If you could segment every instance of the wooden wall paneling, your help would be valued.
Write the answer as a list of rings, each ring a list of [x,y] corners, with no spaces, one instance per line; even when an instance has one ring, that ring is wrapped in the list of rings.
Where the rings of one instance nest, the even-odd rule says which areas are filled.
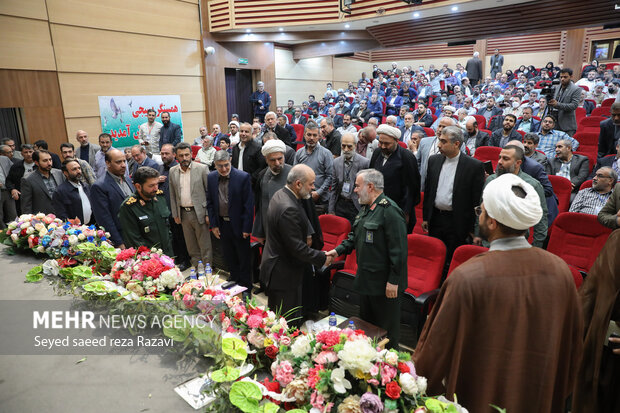
[[[571,29],[566,31],[566,39],[563,67],[572,68],[574,72],[573,79],[576,80],[579,78],[583,59],[583,54],[585,34],[585,29]]]
[[[50,23],[54,23],[135,33],[149,34],[170,37],[199,40],[200,36],[198,7],[193,4],[170,0],[150,0],[146,2],[139,0],[117,0],[95,1],[73,0],[47,0]],[[144,49],[149,49],[153,52],[157,52],[157,40],[155,44],[151,43],[149,47],[143,46]]]
[[[337,40],[318,43],[299,44],[293,47],[293,58],[298,59],[321,56],[329,56],[338,54],[351,53],[364,50],[373,49],[379,46],[378,42],[374,40],[352,40],[346,41]]]
[[[201,77],[179,76],[120,75],[112,74],[66,73],[61,72],[58,76],[61,89],[65,116],[69,118],[76,117],[99,116],[98,96],[131,95],[181,95],[181,106],[183,111],[204,111],[204,98],[202,81]]]
[[[47,20],[47,14],[45,0],[2,0],[0,3],[0,14],[5,15],[35,19],[43,20]]]
[[[620,38],[620,28],[612,29],[605,29],[601,26],[602,27],[591,27],[586,29],[584,39],[583,55],[582,62],[585,63],[591,61],[591,46],[593,41]],[[610,58],[605,60],[614,60],[612,57],[613,49],[610,52]]]
[[[112,73],[137,74],[179,75],[201,76],[201,49],[199,41],[109,31],[103,30],[51,24],[51,28],[59,71],[66,72]]]
[[[36,20],[17,17],[4,16],[0,16],[0,37],[2,40],[0,43],[0,68],[13,69],[56,70],[56,65],[54,59],[54,53],[47,21]]]
[[[382,16],[417,11],[421,11],[425,9],[457,3],[462,4],[470,0],[463,1],[449,0],[427,0],[419,5],[410,5],[400,1],[384,0],[356,0],[351,6],[351,13],[344,16],[348,20],[373,17],[377,16],[377,10],[383,10],[381,14]]]

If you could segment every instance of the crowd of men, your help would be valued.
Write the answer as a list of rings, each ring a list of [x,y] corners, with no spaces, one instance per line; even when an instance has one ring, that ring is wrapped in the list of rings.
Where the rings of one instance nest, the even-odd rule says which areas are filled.
[[[201,127],[193,145],[201,146],[194,158],[191,144],[183,140],[183,131],[163,112],[160,124],[150,109],[136,145],[122,151],[113,147],[110,134],[100,134],[96,145],[82,129],[75,134],[79,147],[63,142],[56,156],[43,140],[17,147],[10,137],[0,141],[0,183],[2,191],[2,225],[23,213],[52,213],[62,218],[105,227],[115,247],[159,246],[183,269],[213,262],[212,234],[217,239],[232,280],[252,291],[251,236],[263,245],[259,279],[273,309],[301,316],[324,308],[314,296],[328,293],[316,289],[317,274],[326,270],[336,257],[356,251],[358,264],[355,287],[360,296],[362,318],[387,330],[391,347],[399,342],[400,302],[407,285],[407,237],[416,227],[416,207],[423,196],[421,229],[447,246],[444,279],[455,248],[467,244],[488,245],[491,252],[465,265],[447,279],[422,336],[415,359],[434,392],[456,392],[477,411],[486,411],[489,400],[515,411],[524,411],[526,405],[547,406],[540,411],[556,411],[571,391],[581,347],[582,324],[579,301],[566,263],[541,249],[545,245],[548,229],[558,213],[557,200],[547,175],[569,178],[574,192],[571,211],[597,215],[601,223],[614,229],[620,225],[620,185],[618,181],[620,149],[619,70],[587,70],[575,85],[571,68],[558,69],[551,62],[543,69],[522,66],[514,72],[503,70],[503,57],[497,50],[491,59],[491,75],[484,77],[477,53],[464,65],[412,69],[394,64],[386,71],[373,66],[372,79],[364,74],[345,91],[328,85],[324,97],[317,101],[313,95],[298,108],[291,102],[270,112],[271,99],[261,81],[250,99],[255,116],[250,124],[233,115],[226,134],[219,125]],[[601,123],[598,161],[591,174],[587,158],[574,153],[579,146],[575,112],[579,106],[587,110],[588,98],[601,105],[606,98],[615,98],[610,119]],[[328,213],[349,220],[353,230],[338,247],[325,253],[318,215]],[[507,360],[488,361],[486,351],[497,345],[517,359],[538,354],[527,362],[527,374],[504,378],[519,366],[496,367]],[[487,145],[501,148],[496,171],[489,171],[475,156],[476,150]],[[476,363],[483,363],[488,380],[504,383],[494,390],[464,378],[478,376]],[[530,336],[500,337],[494,342],[487,337],[513,322],[516,332],[530,331]],[[518,308],[527,295],[531,313],[516,321],[505,306]],[[557,77],[559,84],[546,95],[540,96],[541,89]],[[538,374],[541,365],[548,371],[561,368],[561,380],[550,374]],[[475,115],[484,116],[491,134],[481,130]],[[532,348],[532,342],[552,343],[553,356],[543,344]],[[513,387],[517,397],[504,395],[501,390]],[[592,188],[578,189],[590,175]],[[487,303],[476,312],[471,307],[481,300]],[[553,300],[535,291],[554,291]],[[496,318],[499,305],[508,317]],[[553,311],[553,317],[537,317],[544,311]],[[538,275],[548,278],[543,290]],[[450,355],[444,348],[457,342]],[[540,405],[522,395],[540,398]],[[533,231],[532,245],[524,238]],[[530,279],[518,281],[526,273]]]

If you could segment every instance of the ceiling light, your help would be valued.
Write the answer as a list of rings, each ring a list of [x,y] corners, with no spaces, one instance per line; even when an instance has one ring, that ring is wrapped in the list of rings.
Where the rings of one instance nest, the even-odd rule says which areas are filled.
[[[245,29],[246,33],[251,33],[251,29],[246,29],[246,31]]]
[[[285,30],[281,27],[280,29],[279,27],[279,31],[282,32]]]
[[[413,12],[413,16],[414,18],[418,18],[420,17],[420,13],[419,12],[415,12],[414,14]]]
[[[458,11],[458,6],[454,6],[450,9],[454,12]]]
[[[345,26],[343,26],[347,29],[350,28],[350,24],[345,24]]]

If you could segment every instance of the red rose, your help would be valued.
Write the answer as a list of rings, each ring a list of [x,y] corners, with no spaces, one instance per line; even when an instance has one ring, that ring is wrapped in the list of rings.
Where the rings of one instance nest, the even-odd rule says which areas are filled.
[[[396,399],[400,398],[401,388],[396,381],[391,381],[386,385],[385,394],[392,399]]]
[[[271,345],[265,348],[265,355],[270,358],[274,360],[279,351],[277,347],[273,345]]]
[[[150,249],[145,246],[140,246],[138,249],[137,253],[140,254],[144,253],[145,252],[150,252]]]
[[[279,382],[275,380],[270,382],[269,378],[265,378],[263,382],[262,383],[267,389],[269,391],[273,392],[280,393],[281,390]]]
[[[410,369],[408,365],[404,363],[400,362],[398,362],[398,369],[402,375],[402,373],[409,373],[410,371]]]

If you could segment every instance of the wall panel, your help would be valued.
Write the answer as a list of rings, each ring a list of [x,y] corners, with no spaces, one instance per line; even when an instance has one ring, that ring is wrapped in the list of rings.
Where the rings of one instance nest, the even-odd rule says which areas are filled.
[[[62,99],[66,118],[94,116],[99,115],[98,96],[131,95],[180,95],[182,111],[197,111],[204,110],[204,100],[202,90],[202,77],[170,76],[151,76],[77,73],[59,73],[59,81],[63,92]]]
[[[201,76],[201,50],[199,41],[157,37],[138,34],[125,33],[52,24],[51,28],[59,71],[67,72],[120,73]]]
[[[0,14],[5,15],[30,18],[33,19],[47,20],[47,14],[45,0],[2,0],[0,3]]]
[[[15,17],[5,16],[0,16],[0,37],[2,40],[0,43],[0,67],[8,69],[25,69],[48,70],[56,70],[54,58],[54,52],[49,32],[48,23],[44,21]]]
[[[139,0],[117,0],[95,1],[71,0],[47,0],[48,9],[50,22],[76,26],[105,29],[116,31],[148,34],[180,38],[199,40],[200,35],[198,7],[189,3],[170,0],[150,0],[146,2]],[[160,51],[156,40],[144,48],[156,54]]]

